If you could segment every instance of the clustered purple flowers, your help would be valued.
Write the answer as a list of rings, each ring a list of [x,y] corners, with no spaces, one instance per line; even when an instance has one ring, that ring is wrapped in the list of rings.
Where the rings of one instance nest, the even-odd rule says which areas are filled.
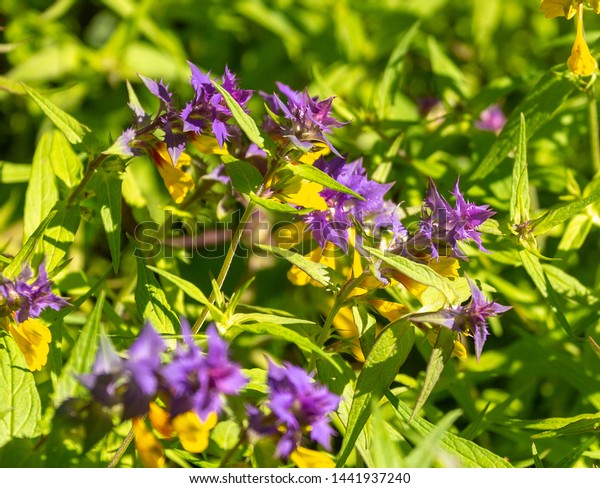
[[[328,415],[337,409],[340,398],[329,391],[326,387],[315,382],[312,377],[299,367],[285,362],[281,368],[270,362],[268,375],[269,399],[267,406],[271,413],[266,414],[257,408],[252,406],[248,407],[250,415],[250,427],[256,434],[275,436],[279,438],[276,451],[277,455],[285,459],[307,439],[320,444],[328,450],[331,450],[331,437],[335,433],[329,424]]]
[[[147,325],[130,348],[126,360],[118,356],[108,338],[102,341],[91,373],[80,376],[79,380],[91,393],[94,400],[108,407],[121,406],[123,420],[148,413],[148,404],[159,394],[167,401],[171,417],[193,410],[203,421],[212,412],[219,413],[223,405],[223,395],[236,395],[247,382],[237,364],[229,361],[227,345],[219,336],[215,328],[211,327],[207,332],[207,349],[204,353],[193,341],[189,327],[184,323],[182,327],[184,342],[180,343],[168,359],[166,353],[167,347],[164,341],[154,328]]]
[[[406,237],[406,231],[400,222],[397,206],[389,200],[385,200],[384,196],[394,184],[382,184],[369,179],[361,158],[349,164],[343,157],[335,157],[329,161],[321,157],[314,165],[334,179],[362,196],[363,200],[349,194],[326,188],[321,191],[320,195],[328,204],[327,210],[310,212],[302,217],[319,245],[324,248],[327,242],[331,242],[347,253],[349,237],[348,231],[357,223],[365,230],[369,224],[373,229],[373,235],[377,235],[382,229],[390,229],[396,240]]]
[[[31,283],[29,283],[33,275],[32,270],[28,267],[24,267],[21,273],[13,280],[8,279],[0,274],[0,316],[6,316],[14,313],[16,320],[20,323],[25,321],[30,318],[38,317],[44,309],[49,308],[57,310],[69,304],[64,299],[52,293],[51,288],[52,284],[48,277],[44,262],[39,267],[36,279]]]

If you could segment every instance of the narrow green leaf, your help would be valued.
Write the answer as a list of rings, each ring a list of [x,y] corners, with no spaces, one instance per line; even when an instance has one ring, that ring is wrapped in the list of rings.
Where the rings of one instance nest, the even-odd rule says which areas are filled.
[[[593,436],[587,439],[575,448],[568,453],[553,465],[552,468],[571,468],[581,457],[590,447],[595,440]]]
[[[231,179],[233,187],[239,192],[243,194],[249,194],[258,191],[263,179],[259,171],[252,165],[246,161],[238,160],[234,160],[225,164],[226,170]]]
[[[544,464],[539,456],[535,443],[532,443],[532,455],[534,460],[534,464],[536,468],[544,468]]]
[[[231,331],[231,335],[235,335],[240,331],[246,331],[254,334],[269,335],[286,341],[295,344],[304,351],[316,353],[339,370],[339,367],[329,354],[305,337],[287,327],[274,323],[244,323],[232,324],[228,332]]]
[[[254,143],[260,148],[264,150],[265,148],[265,143],[256,124],[252,118],[247,114],[245,112],[235,99],[229,94],[230,93],[217,83],[213,81],[213,84],[222,96],[237,123],[249,139],[250,141]]]
[[[331,268],[323,264],[312,261],[298,253],[291,251],[282,248],[259,244],[258,247],[285,259],[299,268],[320,284],[327,288],[331,288],[346,281],[343,275]]]
[[[432,467],[433,462],[436,458],[436,452],[442,450],[441,443],[447,432],[462,412],[459,410],[454,410],[447,413],[443,418],[439,420],[435,426],[427,435],[406,458],[406,465],[412,468],[428,468]]]
[[[529,220],[530,200],[527,160],[527,148],[526,125],[524,114],[521,112],[520,117],[519,136],[512,176],[512,187],[510,207],[510,219],[513,224],[520,224]]]
[[[23,83],[21,84],[27,93],[57,127],[62,131],[69,142],[73,144],[80,143],[85,135],[90,129],[86,126],[80,123],[74,118],[59,108],[53,103],[37,91]]]
[[[167,302],[164,292],[160,286],[153,273],[149,271],[142,258],[136,257],[137,265],[138,279],[135,292],[135,296],[138,312],[144,319],[150,321],[159,333],[168,334],[174,334],[180,329],[178,318]]]
[[[112,260],[113,269],[117,272],[120,264],[121,246],[121,230],[122,214],[121,210],[122,180],[119,174],[113,171],[105,171],[101,169],[94,176],[93,184],[100,209],[100,214],[104,229],[106,233]]]
[[[282,203],[273,199],[269,199],[261,197],[257,195],[253,191],[247,196],[254,202],[266,209],[271,211],[299,215],[307,211],[302,211],[295,208],[290,205]]]
[[[465,78],[463,71],[457,67],[455,63],[445,54],[437,41],[432,36],[428,36],[427,41],[432,71],[436,77],[436,81],[440,83],[442,88],[445,86],[449,86],[458,94],[465,98],[469,98],[467,91],[468,84]]]
[[[32,165],[28,164],[19,164],[6,161],[0,161],[0,183],[7,184],[23,183],[29,181],[31,177]]]
[[[386,392],[412,348],[414,341],[414,328],[410,324],[399,322],[393,322],[381,333],[366,360],[357,381],[348,420],[346,431],[337,461],[337,467],[343,466],[354,447],[359,435],[365,426],[370,416],[373,403],[378,401]]]
[[[56,212],[54,216],[50,221],[44,233],[42,241],[42,246],[44,258],[46,262],[46,267],[48,272],[54,271],[66,258],[70,248],[74,241],[80,222],[80,210],[78,206],[67,208],[63,202],[59,202],[56,207]]]
[[[600,413],[591,414],[587,413],[571,417],[555,417],[543,419],[527,420],[505,419],[502,423],[510,427],[515,427],[521,429],[526,429],[548,431],[554,431],[559,430],[582,421],[600,422]]]
[[[587,340],[595,354],[600,358],[600,345],[597,344],[591,336],[588,336]]]
[[[586,207],[600,199],[600,190],[594,192],[587,197],[582,199],[550,210],[540,217],[532,221],[531,224],[534,235],[540,235],[547,232],[557,225],[562,223],[574,215],[580,212]]]
[[[359,199],[364,201],[363,197],[354,191],[338,182],[316,167],[309,164],[288,164],[285,168],[292,171],[296,175],[310,181],[316,182],[324,187],[343,193],[349,194]]]
[[[443,370],[446,364],[450,358],[454,347],[454,339],[455,333],[445,327],[441,327],[437,339],[430,356],[424,379],[422,388],[417,399],[413,412],[413,417],[418,413],[425,403],[434,387],[438,381]]]
[[[383,415],[382,409],[375,406],[371,423],[372,431],[376,434],[371,436],[370,450],[372,457],[372,463],[371,468],[395,468],[406,467],[401,451],[391,434],[394,430],[387,424]]]
[[[43,235],[46,228],[57,214],[57,210],[52,210],[39,225],[27,240],[24,245],[10,263],[3,271],[4,277],[11,278],[19,274],[22,268],[29,260],[34,252],[39,241]]]
[[[416,35],[420,28],[420,22],[414,22],[410,28],[403,32],[388,61],[378,88],[376,106],[378,118],[382,120],[386,119],[388,108],[394,105],[395,101],[395,97],[399,92],[398,88],[401,84],[405,64],[404,61],[407,53]]]
[[[457,459],[462,467],[489,468],[510,468],[513,466],[501,457],[479,446],[473,442],[462,438],[447,432],[443,436],[440,442],[440,447],[446,452]],[[397,415],[400,419],[407,423],[412,416],[412,410],[390,392],[386,392],[386,397],[394,408]],[[408,425],[419,434],[426,436],[437,427],[419,416],[415,416]]]
[[[71,145],[62,132],[57,131],[53,131],[52,146],[51,145],[50,161],[52,169],[59,183],[59,187],[63,196],[68,195],[70,190],[74,188],[82,178],[83,170],[83,166],[81,161],[73,150]]]
[[[52,133],[45,132],[41,137],[36,147],[33,159],[31,171],[31,178],[28,185],[25,196],[25,204],[23,228],[24,240],[28,239],[48,214],[53,208],[59,198],[58,190],[55,181],[50,160],[52,144]]]
[[[408,277],[422,284],[433,287],[440,291],[449,303],[454,303],[457,297],[450,281],[439,274],[431,268],[423,264],[417,263],[399,255],[385,253],[377,249],[366,247],[364,249],[375,257],[396,269]]]
[[[86,389],[77,381],[77,375],[89,373],[94,362],[98,344],[98,337],[100,330],[100,325],[105,296],[103,291],[99,297],[92,311],[88,317],[84,326],[79,334],[68,360],[62,370],[57,382],[53,398],[53,402],[56,407],[60,406],[65,400],[77,396],[78,392],[82,392]]]
[[[521,114],[527,119],[527,138],[529,138],[539,130],[552,116],[557,109],[574,89],[574,84],[565,76],[550,70],[541,78],[528,95],[513,111],[509,117],[505,126],[489,151],[472,175],[470,180],[480,180],[492,172],[506,157],[515,146],[514,141],[518,140]]]
[[[567,435],[579,435],[591,433],[600,433],[600,414],[596,414],[595,418],[593,417],[578,420],[570,423],[558,429],[548,430],[532,436],[532,438],[538,439],[555,437]]]
[[[16,437],[29,438],[39,435],[40,431],[39,425],[41,418],[41,402],[33,374],[29,369],[22,353],[12,337],[0,327],[0,413],[0,447]]]
[[[523,248],[519,253],[525,269],[553,312],[558,322],[568,335],[574,338],[579,339],[573,332],[562,310],[555,291],[550,282],[538,258]]]

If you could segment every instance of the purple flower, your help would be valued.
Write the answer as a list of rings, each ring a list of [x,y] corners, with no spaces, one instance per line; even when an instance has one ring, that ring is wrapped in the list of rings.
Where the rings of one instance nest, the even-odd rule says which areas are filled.
[[[190,83],[194,89],[195,93],[194,99],[187,104],[180,114],[180,118],[183,122],[183,131],[197,134],[206,129],[207,124],[221,147],[229,138],[231,134],[228,122],[232,115],[222,96],[217,90],[211,81],[210,74],[204,74],[194,63],[188,62],[192,72]],[[222,80],[222,86],[244,110],[254,91],[239,89],[236,76],[226,67]]]
[[[339,156],[339,154],[326,137],[326,133],[331,133],[333,128],[341,127],[346,124],[340,122],[330,115],[332,104],[334,97],[319,101],[317,97],[311,98],[307,92],[296,92],[286,85],[278,82],[277,86],[280,92],[288,99],[285,103],[277,94],[269,95],[264,93],[260,94],[266,101],[276,120],[272,118],[265,119],[264,130],[273,136],[286,138],[293,142],[297,147],[307,150],[311,148],[314,142],[322,142],[328,145],[331,150]]]
[[[191,410],[198,414],[201,419],[205,420],[211,412],[218,413],[222,407],[222,395],[235,395],[247,382],[238,365],[229,361],[227,343],[220,338],[214,326],[209,327],[207,331],[207,353],[205,354],[194,343],[188,325],[182,322],[182,327],[184,338],[184,344],[179,344],[170,363],[163,368],[162,375],[165,383],[164,387],[171,395],[170,409],[172,417]]]
[[[395,204],[383,198],[393,184],[384,184],[368,179],[366,171],[362,164],[362,158],[348,164],[343,157],[335,157],[330,161],[320,158],[314,165],[334,179],[362,196],[364,200],[349,194],[326,188],[321,191],[320,195],[328,204],[328,210],[310,212],[302,217],[320,246],[324,248],[327,242],[332,242],[345,251],[348,249],[349,230],[357,222],[362,228],[372,227],[374,236],[382,230],[387,228],[391,229],[395,239],[404,238],[406,232],[400,221]]]
[[[481,131],[500,132],[506,123],[506,118],[501,109],[497,104],[495,104],[490,106],[480,113],[480,118],[475,123],[476,128]]]
[[[425,322],[446,327],[457,332],[461,332],[473,337],[474,341],[477,361],[479,361],[482,350],[489,332],[487,328],[487,318],[496,316],[509,310],[511,306],[504,306],[499,304],[494,301],[488,302],[484,297],[482,293],[472,281],[467,277],[472,296],[470,301],[465,305],[461,305],[455,308],[441,310],[437,312],[416,314],[410,317],[411,321],[419,323]]]
[[[327,449],[331,449],[331,436],[336,433],[329,424],[328,415],[337,409],[340,399],[337,395],[332,394],[326,387],[315,382],[312,377],[302,369],[286,362],[281,368],[270,362],[268,375],[269,397],[268,406],[271,411],[270,415],[266,416],[255,407],[248,407],[251,429],[260,435],[281,435],[276,450],[277,455],[286,459],[307,437],[312,441],[320,444]]]
[[[0,302],[0,306],[7,307],[7,313],[15,312],[16,321],[20,323],[30,318],[38,317],[44,309],[49,308],[58,310],[69,304],[64,299],[51,292],[52,283],[48,278],[44,263],[42,262],[39,267],[37,276],[34,282],[30,284],[28,282],[32,276],[32,270],[25,266],[19,276],[15,280],[10,280],[0,276],[0,297],[4,297]]]
[[[456,200],[454,208],[440,195],[433,181],[430,180],[425,200],[422,207],[423,216],[419,225],[419,229],[407,244],[407,251],[429,252],[435,259],[442,255],[452,255],[459,258],[465,258],[458,246],[458,242],[470,239],[476,243],[480,250],[487,252],[482,244],[480,235],[477,228],[495,213],[486,205],[479,206],[466,201],[459,188],[459,179],[456,183],[452,193]]]

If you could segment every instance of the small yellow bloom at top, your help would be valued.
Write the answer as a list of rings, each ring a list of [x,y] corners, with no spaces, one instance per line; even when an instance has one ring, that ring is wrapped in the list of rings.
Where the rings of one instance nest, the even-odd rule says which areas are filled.
[[[553,18],[563,16],[569,19],[573,17],[577,13],[576,0],[541,0],[539,10],[544,13],[545,18]]]
[[[576,38],[570,56],[567,61],[567,65],[570,71],[579,76],[590,76],[596,71],[597,67],[596,59],[591,54],[583,33],[583,2],[578,5],[577,29]]]
[[[309,449],[299,446],[296,450],[291,453],[290,458],[295,465],[299,468],[334,468],[335,464],[332,458],[325,453]]]

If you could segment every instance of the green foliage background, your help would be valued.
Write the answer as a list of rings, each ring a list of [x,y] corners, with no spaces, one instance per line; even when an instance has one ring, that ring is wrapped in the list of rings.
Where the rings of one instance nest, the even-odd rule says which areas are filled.
[[[276,80],[325,98],[334,93],[337,118],[353,121],[335,134],[335,143],[354,158],[362,155],[377,180],[396,182],[390,196],[412,210],[419,206],[429,176],[448,191],[458,175],[470,198],[495,208],[498,228],[489,227],[485,243],[491,254],[478,254],[462,268],[497,292],[493,298],[514,308],[500,320],[491,320],[492,333],[480,362],[450,360],[417,420],[408,421],[422,384],[431,346],[420,335],[388,393],[386,384],[373,400],[388,396],[378,407],[365,402],[364,408],[375,413],[366,430],[353,440],[348,466],[502,465],[504,458],[515,466],[593,466],[599,460],[600,361],[588,337],[600,342],[598,241],[600,212],[597,172],[590,149],[589,96],[568,74],[564,64],[574,37],[574,25],[564,19],[544,20],[536,0],[183,0],[71,0],[45,1],[3,0],[0,11],[3,25],[0,88],[0,244],[6,265],[58,200],[63,200],[74,185],[67,178],[55,185],[40,168],[51,163],[41,148],[45,143],[64,156],[73,182],[79,179],[87,157],[106,149],[131,121],[126,83],[129,79],[145,107],[154,105],[135,74],[166,80],[182,100],[191,96],[187,59],[219,76],[227,64],[240,78],[242,87],[272,92]],[[128,430],[112,434],[84,456],[75,440],[63,450],[36,455],[36,435],[48,432],[52,405],[78,392],[68,374],[89,368],[96,346],[88,343],[98,330],[102,308],[113,336],[127,346],[138,331],[125,322],[148,312],[157,296],[171,305],[173,314],[197,315],[199,309],[170,281],[157,278],[133,257],[127,237],[142,220],[164,224],[163,206],[171,203],[157,172],[147,161],[134,160],[121,183],[117,161],[93,184],[98,198],[83,204],[81,217],[61,213],[59,247],[51,258],[55,268],[67,257],[73,259],[55,278],[63,296],[81,297],[80,309],[51,328],[59,340],[51,354],[52,368],[17,380],[41,392],[41,405],[29,405],[38,424],[1,440],[0,465],[105,465],[107,452],[117,447]],[[251,276],[256,276],[243,303],[286,310],[305,320],[320,322],[325,301],[324,290],[293,287],[286,279],[287,261],[271,261],[265,270],[254,261],[237,258],[224,290],[229,295]],[[210,291],[210,273],[217,275],[221,260],[202,257],[184,258],[182,249],[174,249],[175,260],[163,255],[148,263],[193,282],[207,295]],[[265,349],[277,357],[302,358],[301,350],[285,341],[245,333],[233,345],[248,369],[260,365]],[[82,142],[72,147],[28,95],[22,81],[91,129]],[[474,123],[482,109],[499,102],[510,121],[500,136],[476,130]],[[580,200],[585,202],[550,215],[536,238],[513,235],[512,225],[541,217],[546,210]],[[593,51],[600,33],[600,17],[586,14],[586,34]],[[419,99],[440,98],[443,108],[427,120],[419,109]],[[117,272],[98,285],[103,293],[93,309],[90,288],[112,265]],[[52,429],[47,444],[60,444],[69,428]],[[35,184],[36,198],[24,214],[28,185]],[[154,290],[147,297],[136,284],[136,275]],[[171,315],[155,318],[172,333]],[[107,239],[103,229],[115,224],[123,227]],[[322,381],[329,377],[326,362],[319,371]],[[527,130],[520,122],[519,111],[524,113]],[[0,407],[0,424],[7,418]],[[228,439],[218,439],[219,450]]]

